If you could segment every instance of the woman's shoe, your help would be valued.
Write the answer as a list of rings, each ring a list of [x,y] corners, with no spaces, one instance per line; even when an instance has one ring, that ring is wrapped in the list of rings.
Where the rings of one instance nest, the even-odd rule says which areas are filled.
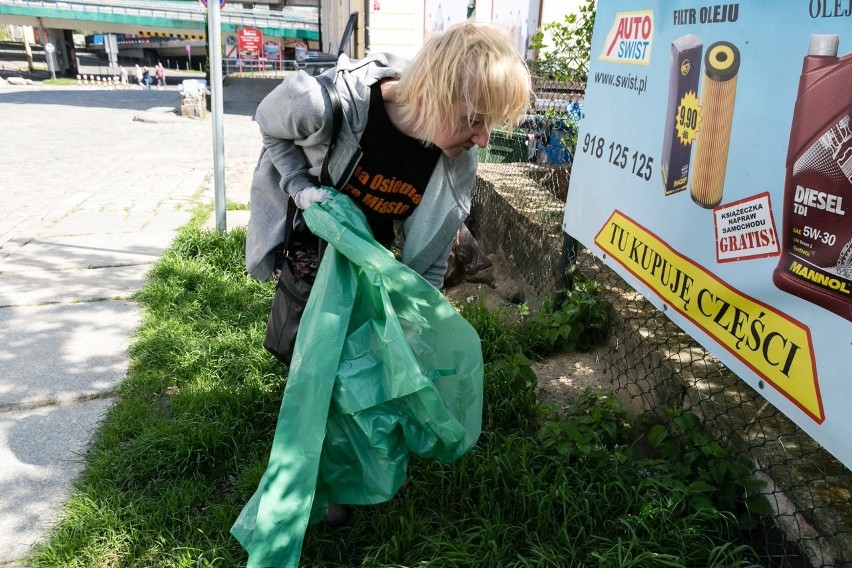
[[[348,508],[343,505],[333,504],[329,504],[327,513],[323,520],[326,525],[331,528],[338,528],[344,526],[349,522],[350,516]]]

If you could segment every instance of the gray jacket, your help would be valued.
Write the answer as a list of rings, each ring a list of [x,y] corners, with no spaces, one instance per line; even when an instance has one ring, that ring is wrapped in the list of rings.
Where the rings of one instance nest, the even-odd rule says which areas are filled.
[[[292,195],[308,186],[317,185],[331,135],[332,111],[326,101],[322,87],[314,78],[303,72],[288,75],[258,106],[255,117],[261,131],[264,148],[253,175],[250,199],[251,207],[246,246],[246,271],[258,280],[266,280],[274,269],[274,249],[283,241],[288,193]],[[442,287],[453,237],[469,214],[476,167],[476,150],[472,150],[454,158],[442,154],[426,187],[423,198],[413,214],[401,223],[405,239],[402,261],[436,287]],[[334,150],[329,161],[329,172],[337,187],[342,187],[350,177],[361,156],[359,141],[366,127],[371,85],[384,78],[396,77],[408,62],[390,54],[376,54],[360,60],[350,60],[345,54],[340,57],[336,68],[325,73],[334,77],[345,116]]]

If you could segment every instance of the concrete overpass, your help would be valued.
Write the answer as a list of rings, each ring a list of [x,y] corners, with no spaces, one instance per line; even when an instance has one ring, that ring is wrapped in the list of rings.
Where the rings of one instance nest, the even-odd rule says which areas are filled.
[[[142,31],[168,32],[177,35],[191,35],[206,34],[206,12],[199,0],[0,0],[0,23],[27,25],[43,29],[88,30],[107,33],[138,33]],[[279,10],[267,9],[245,9],[242,4],[226,4],[221,11],[222,32],[235,32],[238,28],[253,27],[261,30],[265,36],[319,40],[319,23],[316,10],[307,10],[303,7],[286,6]]]
[[[196,37],[207,36],[206,10],[198,0],[0,0],[0,24],[13,24],[31,26],[40,31],[40,39],[45,43],[49,42],[56,47],[57,72],[74,71],[75,51],[71,31],[78,30],[105,33],[137,34],[151,32],[179,36]],[[226,2],[220,14],[223,37],[248,27],[259,29],[265,38],[311,42],[319,42],[321,36],[317,0],[298,0],[298,7],[291,2],[282,2],[275,7],[257,5],[253,8],[246,8],[246,3]]]

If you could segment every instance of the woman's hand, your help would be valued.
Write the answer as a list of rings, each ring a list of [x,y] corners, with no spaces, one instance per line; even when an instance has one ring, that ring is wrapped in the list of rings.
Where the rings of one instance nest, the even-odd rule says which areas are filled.
[[[311,186],[298,191],[293,197],[294,201],[299,208],[303,210],[307,209],[312,203],[321,203],[333,197],[324,188]]]

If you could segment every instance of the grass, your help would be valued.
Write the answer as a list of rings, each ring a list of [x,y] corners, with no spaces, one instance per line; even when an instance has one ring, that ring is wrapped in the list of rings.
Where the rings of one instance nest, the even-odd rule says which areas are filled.
[[[76,79],[59,77],[55,79],[46,79],[41,82],[45,85],[62,86],[75,86],[78,84]]]
[[[604,394],[586,393],[565,420],[537,404],[530,360],[605,330],[605,314],[589,286],[554,302],[553,312],[526,317],[512,325],[477,303],[459,308],[480,333],[487,368],[483,433],[477,445],[453,465],[412,458],[409,473],[413,481],[411,489],[382,505],[356,508],[351,524],[333,531],[321,525],[308,529],[301,558],[304,566],[424,567],[749,566],[755,554],[736,539],[742,512],[715,505],[712,492],[699,483],[703,471],[677,460],[686,452],[667,451],[670,460],[650,458],[634,449],[644,430],[628,423],[617,402]],[[132,343],[130,370],[119,397],[100,428],[81,476],[57,526],[29,559],[31,566],[87,566],[228,567],[245,565],[246,555],[228,531],[265,470],[287,371],[261,348],[273,288],[243,273],[244,230],[223,235],[200,230],[202,214],[184,230],[153,269],[138,299],[144,309],[143,321]],[[655,443],[667,449],[671,436],[652,427]]]

